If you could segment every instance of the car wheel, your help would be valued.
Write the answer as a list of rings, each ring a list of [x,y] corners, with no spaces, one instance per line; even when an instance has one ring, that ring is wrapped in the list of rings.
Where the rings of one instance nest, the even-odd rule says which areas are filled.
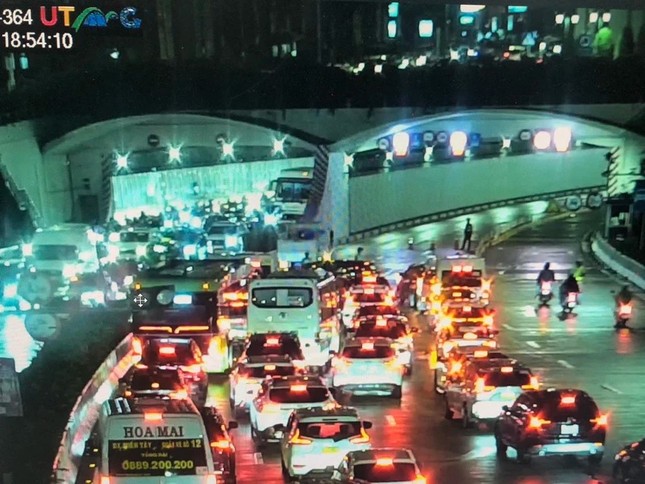
[[[502,440],[498,433],[496,431],[495,436],[496,454],[498,458],[503,459],[507,458],[507,451],[508,447]]]
[[[470,428],[472,423],[471,421],[469,412],[467,406],[464,404],[462,408],[462,417],[461,421],[462,425],[462,428],[466,429]]]
[[[526,449],[525,449],[521,447],[517,447],[516,450],[518,463],[526,465],[530,464],[531,460],[531,456],[527,454]]]
[[[453,420],[454,416],[454,413],[450,407],[447,401],[448,400],[444,398],[445,408],[444,418],[447,420]]]
[[[399,385],[398,385],[394,387],[391,393],[391,398],[399,400],[402,398],[402,387]]]
[[[604,454],[600,453],[599,454],[589,455],[587,459],[588,462],[590,466],[596,466],[600,464],[602,460]]]

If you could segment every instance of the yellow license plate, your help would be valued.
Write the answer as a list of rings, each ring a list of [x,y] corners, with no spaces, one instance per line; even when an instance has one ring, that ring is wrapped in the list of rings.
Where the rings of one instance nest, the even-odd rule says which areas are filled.
[[[339,449],[334,447],[327,447],[323,449],[323,454],[332,454],[337,453]]]

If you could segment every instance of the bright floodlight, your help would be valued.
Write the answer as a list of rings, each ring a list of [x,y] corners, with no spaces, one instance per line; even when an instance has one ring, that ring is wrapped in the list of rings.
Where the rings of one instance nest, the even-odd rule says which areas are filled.
[[[461,131],[456,131],[450,134],[450,145],[452,152],[453,156],[464,156],[468,140],[468,137],[466,133]]]
[[[170,146],[169,145],[168,151],[169,161],[171,162],[180,161],[181,157],[181,151],[180,147]]]
[[[419,21],[418,26],[418,33],[420,38],[429,38],[433,36],[434,30],[434,26],[433,21],[428,19],[424,19]]]
[[[410,141],[410,137],[408,133],[404,131],[393,134],[392,143],[394,151],[395,156],[402,157],[407,155],[408,153]]]
[[[397,22],[396,20],[389,20],[387,24],[387,30],[388,38],[393,39],[391,38],[396,38],[397,34],[398,27]]]
[[[274,155],[283,154],[284,154],[284,146],[285,138],[279,139],[278,140],[277,138],[273,140],[273,151]]]
[[[533,141],[534,147],[539,150],[545,150],[549,148],[552,140],[551,133],[543,130],[544,131],[538,131],[535,135]]]
[[[569,150],[571,145],[572,137],[572,133],[570,127],[559,127],[554,130],[553,135],[553,143],[555,147],[557,152],[565,152]]]
[[[555,17],[555,23],[559,25],[564,23],[565,15],[563,14],[557,14]]]
[[[375,74],[379,74],[382,73],[383,69],[383,65],[381,64],[376,64],[374,67],[374,72]]]
[[[344,153],[344,163],[345,167],[349,168],[353,167],[354,157],[354,155],[352,154]]]
[[[483,5],[463,4],[461,5],[460,6],[460,12],[463,13],[475,13],[481,11],[487,6]]]
[[[562,52],[562,45],[557,44],[559,45],[553,45],[553,53],[556,54],[561,54]]]
[[[580,16],[577,14],[575,14],[571,16],[571,23],[575,25],[576,24],[578,24],[580,20]]]
[[[126,154],[117,154],[116,159],[116,163],[117,167],[121,169],[123,168],[127,168],[128,164],[128,155]]]
[[[505,149],[510,149],[511,145],[511,139],[509,138],[504,137],[503,139],[502,137],[502,148]]]
[[[602,21],[606,23],[610,22],[611,18],[612,17],[610,12],[604,12],[602,16]]]
[[[234,153],[234,143],[225,141],[222,144],[222,153],[224,156],[228,156],[233,157]]]
[[[598,20],[599,16],[598,12],[593,12],[589,14],[589,23],[596,23]]]

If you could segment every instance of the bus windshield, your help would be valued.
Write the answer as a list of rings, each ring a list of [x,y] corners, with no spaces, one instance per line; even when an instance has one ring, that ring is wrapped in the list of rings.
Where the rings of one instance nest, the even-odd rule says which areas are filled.
[[[313,292],[310,288],[278,287],[257,288],[252,290],[252,302],[254,306],[261,308],[303,308],[312,304]]]
[[[286,180],[280,180],[279,178],[276,188],[276,199],[287,202],[300,202],[308,200],[311,187],[311,181],[309,180],[304,181]]]

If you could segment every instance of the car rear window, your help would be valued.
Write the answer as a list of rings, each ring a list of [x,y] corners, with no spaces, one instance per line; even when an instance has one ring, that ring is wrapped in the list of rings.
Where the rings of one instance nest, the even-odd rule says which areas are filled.
[[[259,356],[282,355],[287,355],[295,359],[301,359],[301,350],[299,345],[294,339],[286,339],[282,338],[277,345],[272,345],[266,344],[266,339],[253,339],[250,341],[246,351],[246,356]]]
[[[364,293],[354,293],[353,296],[355,301],[362,304],[377,303],[384,302],[386,297],[386,293],[374,293],[370,294]]]
[[[313,422],[301,423],[298,427],[301,436],[317,439],[328,439],[343,440],[360,434],[361,428],[361,423],[358,421],[344,422]]]
[[[342,353],[343,357],[351,359],[382,359],[394,357],[395,350],[389,346],[376,345],[371,349],[366,349],[359,346],[346,347]]]
[[[380,326],[373,322],[362,322],[358,328],[355,335],[357,337],[382,337],[396,339],[406,336],[406,328],[405,324],[394,322],[388,322],[386,326]]]
[[[355,479],[364,480],[368,482],[387,483],[385,482],[407,482],[416,480],[416,470],[414,464],[410,463],[398,463],[396,462],[391,465],[383,465],[379,466],[375,464],[359,464],[354,466],[354,475]]]
[[[570,418],[581,420],[590,420],[595,418],[599,415],[599,410],[595,402],[588,397],[584,397],[580,395],[576,395],[575,403],[571,404],[563,405],[561,400],[562,394],[555,393],[546,397],[541,404],[540,414],[546,419],[553,421],[565,421]]]
[[[279,403],[320,403],[325,401],[329,398],[328,390],[323,387],[316,387],[308,386],[305,391],[292,391],[290,387],[270,389],[269,398],[272,402]]]
[[[357,311],[355,315],[356,318],[375,315],[375,316],[384,315],[398,315],[399,311],[396,307],[390,306],[366,306],[360,307]]]
[[[444,272],[442,279],[442,283],[444,287],[458,287],[458,286],[475,288],[481,286],[481,272],[477,276],[473,271],[473,275],[467,277],[461,276],[457,276],[452,273],[448,272]]]
[[[149,345],[143,350],[142,357],[142,362],[151,365],[179,365],[188,366],[202,363],[197,360],[190,346],[186,344],[175,344],[169,343],[167,344],[159,343],[157,344]],[[175,348],[173,352],[170,348]]]
[[[132,389],[136,391],[156,389],[163,390],[176,390],[181,388],[181,384],[178,373],[174,372],[160,372],[150,373],[141,371],[134,374],[132,378],[131,385]],[[157,384],[158,388],[153,388],[153,384]]]
[[[294,366],[288,365],[275,365],[270,363],[262,366],[241,366],[239,369],[239,374],[251,378],[258,378],[262,379],[268,376],[274,377],[277,376],[289,376],[294,375],[296,370]]]
[[[515,371],[508,373],[504,373],[500,371],[493,371],[491,372],[487,372],[482,375],[484,377],[486,386],[503,387],[519,387],[530,384],[531,375],[527,372],[523,371]]]

